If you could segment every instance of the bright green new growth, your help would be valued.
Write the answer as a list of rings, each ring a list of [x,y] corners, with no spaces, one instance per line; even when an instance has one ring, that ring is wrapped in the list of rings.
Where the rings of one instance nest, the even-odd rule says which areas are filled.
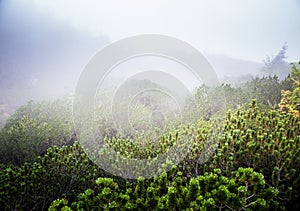
[[[144,140],[146,134],[138,133],[125,137],[114,134],[114,129],[110,122],[102,122],[101,129],[105,128],[105,142],[125,157],[134,158],[154,158],[164,152],[168,152],[172,146],[176,146],[176,140],[193,139],[192,146],[185,159],[175,166],[168,161],[160,167],[160,175],[150,179],[125,179],[109,174],[93,163],[78,143],[68,116],[68,108],[63,102],[45,103],[30,103],[24,107],[20,108],[1,131],[0,142],[0,204],[1,210],[43,210],[47,209],[54,210],[155,210],[264,210],[268,209],[283,210],[299,210],[300,184],[300,133],[299,115],[281,107],[283,103],[277,108],[275,104],[279,104],[278,96],[272,98],[263,85],[270,87],[289,87],[291,95],[283,95],[288,101],[286,108],[290,105],[296,110],[299,96],[297,83],[291,87],[286,84],[292,84],[289,78],[279,83],[273,77],[254,80],[245,85],[249,95],[241,98],[242,88],[225,85],[216,88],[225,90],[225,94],[234,93],[241,100],[229,99],[226,116],[221,125],[222,132],[216,136],[217,144],[214,152],[204,164],[200,160],[207,155],[202,153],[213,124],[214,111],[211,107],[202,109],[211,109],[210,115],[204,115],[195,122],[177,127],[171,124],[166,132],[155,143],[150,139]],[[199,91],[191,105],[192,111],[198,112],[196,108],[204,102]],[[293,66],[292,78],[295,79],[300,70]],[[171,171],[165,172],[166,166],[172,166]],[[250,100],[254,95],[257,100]],[[258,85],[256,91],[253,84]]]

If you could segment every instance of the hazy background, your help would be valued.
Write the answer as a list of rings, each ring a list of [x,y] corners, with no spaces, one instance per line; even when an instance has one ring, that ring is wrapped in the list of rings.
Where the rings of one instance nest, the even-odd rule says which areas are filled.
[[[169,35],[188,42],[204,54],[215,69],[221,81],[230,82],[237,78],[246,80],[259,74],[263,65],[263,61],[267,55],[275,55],[286,42],[288,46],[286,57],[288,62],[300,60],[300,0],[243,0],[226,0],[222,1],[212,0],[198,1],[154,0],[150,1],[132,0],[92,1],[56,0],[42,1],[34,0],[30,1],[22,0],[0,0],[0,112],[5,119],[20,105],[25,103],[29,100],[54,99],[69,93],[73,91],[80,73],[90,59],[99,50],[110,43],[129,36],[148,33]]]

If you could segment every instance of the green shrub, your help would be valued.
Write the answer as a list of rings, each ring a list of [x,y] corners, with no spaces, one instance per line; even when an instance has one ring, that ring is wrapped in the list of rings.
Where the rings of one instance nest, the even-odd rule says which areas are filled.
[[[67,210],[97,210],[101,209],[132,210],[177,210],[181,209],[194,210],[201,210],[232,209],[230,210],[253,209],[260,210],[277,207],[277,203],[274,200],[278,193],[277,189],[266,185],[263,175],[254,171],[250,168],[240,168],[235,172],[233,172],[231,178],[223,176],[217,168],[214,172],[206,173],[202,176],[199,176],[190,180],[182,177],[182,172],[177,172],[174,182],[168,181],[166,172],[158,177],[154,178],[150,184],[145,183],[141,177],[136,184],[131,187],[124,189],[120,188],[116,182],[112,179],[104,178],[98,178],[96,182],[98,186],[96,190],[87,189],[86,191],[78,195],[77,200],[72,202],[61,199],[55,200],[49,208],[51,210],[59,210],[63,208]]]
[[[52,102],[42,102],[36,103],[32,101],[26,105],[19,108],[7,121],[7,122],[0,132],[0,163],[11,164],[15,164],[19,165],[25,162],[35,161],[36,157],[45,153],[48,148],[55,145],[61,146],[66,144],[70,145],[75,141],[75,136],[71,119],[71,107],[68,101],[58,101]]]
[[[78,194],[86,189],[96,187],[95,179],[101,176],[109,176],[90,161],[77,142],[74,145],[69,147],[65,146],[59,149],[58,147],[49,148],[44,156],[38,158],[36,162],[32,163],[25,163],[20,166],[10,166],[0,165],[0,207],[4,210],[19,210],[21,209],[30,210],[34,209],[39,210],[43,210],[47,209],[52,201],[58,197],[63,197],[69,200],[74,200]]]

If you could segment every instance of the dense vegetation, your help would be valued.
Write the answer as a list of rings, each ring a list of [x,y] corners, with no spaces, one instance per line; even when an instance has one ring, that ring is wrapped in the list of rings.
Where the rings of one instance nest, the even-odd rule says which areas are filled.
[[[155,157],[174,146],[178,137],[193,140],[193,146],[185,159],[176,166],[169,162],[161,166],[161,175],[150,178],[126,179],[112,175],[100,168],[91,161],[77,141],[70,118],[71,112],[69,101],[44,102],[40,103],[31,102],[17,110],[2,129],[0,133],[0,210],[101,210],[105,209],[152,210],[177,210],[181,209],[194,210],[263,210],[267,209],[284,210],[300,210],[300,120],[300,91],[300,67],[293,64],[290,76],[281,81],[275,76],[254,79],[238,87],[234,87],[224,84],[211,90],[200,86],[191,102],[189,111],[203,113],[197,121],[183,127],[169,128],[154,146],[152,142],[145,142],[142,146],[130,139],[142,140],[144,134],[138,134],[129,138],[110,133],[114,128],[107,128],[106,140],[109,145],[119,151],[123,156],[137,158]],[[223,131],[216,137],[218,141],[214,152],[205,163],[201,162],[206,141],[213,123],[214,108],[204,106],[207,101],[218,97],[221,89],[225,94],[227,101],[226,115],[221,126]],[[203,89],[206,90],[210,99],[203,99]],[[172,166],[170,171],[164,171],[166,165]],[[112,127],[111,123],[100,127]]]

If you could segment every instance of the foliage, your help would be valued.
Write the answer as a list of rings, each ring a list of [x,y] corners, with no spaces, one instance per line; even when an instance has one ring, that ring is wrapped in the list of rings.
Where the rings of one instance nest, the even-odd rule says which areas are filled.
[[[280,82],[277,76],[269,76],[265,77],[259,78],[258,77],[253,79],[252,81],[245,83],[243,90],[243,94],[248,97],[248,102],[249,104],[249,100],[256,99],[258,103],[267,106],[275,108],[280,100],[281,83]]]
[[[264,61],[264,66],[262,70],[263,72],[264,73],[268,75],[276,75],[281,79],[282,79],[288,75],[290,69],[288,63],[284,60],[287,58],[285,54],[286,54],[287,47],[288,47],[286,42],[275,56],[267,56],[267,57]]]
[[[113,179],[103,178],[98,178],[96,182],[98,186],[96,190],[87,189],[86,191],[78,195],[77,201],[69,202],[64,199],[58,199],[53,202],[48,210],[59,210],[63,208],[65,210],[96,210],[100,209],[129,210],[168,210],[179,209],[196,210],[229,209],[233,210],[250,209],[265,209],[275,205],[274,199],[278,192],[275,188],[266,185],[263,175],[254,171],[250,168],[240,168],[235,172],[233,172],[231,178],[223,176],[220,169],[216,169],[212,172],[188,180],[182,176],[182,172],[178,171],[172,172],[174,177],[172,181],[168,180],[171,174],[164,173],[154,179],[152,182],[148,183],[142,178],[138,179],[136,184],[128,187],[122,190]]]
[[[175,209],[179,208],[202,209],[232,209],[237,210],[245,208],[251,209],[282,208],[295,209],[299,208],[299,167],[300,163],[299,154],[300,132],[299,118],[290,114],[285,114],[275,111],[261,112],[254,101],[249,108],[227,113],[225,127],[214,155],[204,164],[199,164],[199,157],[209,125],[204,122],[182,128],[182,132],[197,137],[192,150],[186,159],[180,163],[177,168],[173,168],[167,173],[163,173],[158,177],[150,179],[127,180],[109,175],[93,164],[82,150],[77,143],[69,147],[65,146],[60,149],[56,147],[50,148],[44,156],[39,158],[35,163],[25,163],[19,167],[1,165],[0,182],[0,206],[7,210],[24,208],[29,209],[46,209],[53,200],[52,209],[60,208],[67,209],[92,209],[98,207],[117,209]],[[144,156],[153,151],[151,144],[140,147],[130,149]],[[125,152],[130,145],[119,141],[118,148],[126,156],[134,156]],[[159,144],[166,149],[171,145],[174,140],[172,135]],[[117,146],[112,142],[112,146]]]
[[[294,82],[292,90],[282,90],[281,95],[282,93],[282,97],[279,105],[279,109],[284,112],[291,113],[296,116],[299,116],[300,108],[300,67],[298,66],[298,67],[294,64],[292,64],[291,77],[292,81]],[[300,61],[299,64],[297,64],[300,65]]]
[[[300,168],[299,170],[300,162],[299,150],[300,144],[300,129],[299,118],[289,114],[283,114],[273,110],[263,112],[258,109],[254,101],[251,107],[246,110],[238,110],[234,112],[229,111],[227,114],[226,123],[218,148],[210,163],[206,165],[202,166],[202,172],[198,169],[197,171],[201,173],[205,171],[210,171],[215,168],[220,168],[226,175],[230,175],[232,171],[236,170],[239,167],[250,167],[264,175],[267,183],[275,187],[279,190],[278,198],[278,202],[283,205],[292,206],[300,206],[296,202],[300,197],[299,192]]]
[[[26,105],[19,108],[7,121],[7,122],[0,132],[0,162],[2,163],[21,164],[27,161],[34,161],[37,156],[45,153],[48,147],[55,145],[61,146],[67,144],[71,145],[75,138],[71,118],[71,107],[68,101],[42,102],[36,103],[32,101]]]
[[[44,156],[38,158],[36,162],[32,163],[25,163],[20,166],[6,166],[1,163],[0,170],[0,204],[1,210],[19,210],[23,209],[28,210],[43,210],[47,209],[52,201],[58,197],[63,197],[69,200],[75,200],[77,194],[78,194],[86,189],[94,187],[96,178],[100,176],[108,176],[90,161],[77,142],[73,146],[69,147],[65,146],[60,149],[57,147],[49,148]]]
[[[116,128],[107,116],[105,105],[100,108],[99,132],[105,131],[102,136],[107,147],[112,148],[125,158],[144,159],[152,159],[163,153],[169,152],[172,147],[177,149],[189,141],[192,147],[185,158],[177,166],[173,166],[170,171],[165,172],[163,167],[174,164],[168,161],[160,167],[160,175],[150,179],[124,179],[109,174],[92,163],[78,143],[71,127],[69,104],[63,101],[37,103],[31,102],[17,111],[9,120],[0,133],[0,151],[1,155],[0,174],[0,210],[83,210],[127,209],[132,210],[181,210],[270,210],[299,210],[300,186],[300,131],[299,116],[288,110],[271,108],[280,100],[280,89],[284,87],[291,88],[290,95],[283,95],[288,101],[284,106],[297,106],[299,94],[299,68],[293,66],[291,76],[281,82],[275,77],[258,78],[238,87],[224,84],[212,89],[203,86],[198,89],[188,108],[187,119],[189,124],[181,125],[170,121],[158,140],[152,140],[154,130],[147,133],[141,130],[125,137],[115,133]],[[223,94],[227,98],[226,107],[227,111],[223,120],[218,113]],[[151,107],[143,107],[133,116],[138,123],[145,120],[138,113]],[[213,127],[217,130],[213,137],[212,145],[206,145],[212,136]],[[203,163],[203,158],[207,158],[207,162]],[[291,81],[296,82],[291,87]],[[217,104],[211,105],[214,100]],[[293,107],[295,111],[299,107]],[[127,174],[131,173],[129,168]]]
[[[265,110],[277,108],[278,104],[280,103],[281,95],[282,95],[281,90],[292,90],[293,86],[293,79],[289,76],[284,79],[281,82],[275,74],[274,76],[265,76],[260,78],[258,77],[254,78],[251,80],[241,84],[237,86],[233,86],[229,84],[222,84],[216,87],[208,87],[203,85],[197,88],[194,95],[190,100],[185,111],[184,115],[185,119],[187,119],[192,122],[196,122],[197,118],[201,118],[208,119],[218,112],[223,109],[227,110],[229,109],[233,110],[241,107],[250,103],[255,99],[257,104],[260,108]]]

